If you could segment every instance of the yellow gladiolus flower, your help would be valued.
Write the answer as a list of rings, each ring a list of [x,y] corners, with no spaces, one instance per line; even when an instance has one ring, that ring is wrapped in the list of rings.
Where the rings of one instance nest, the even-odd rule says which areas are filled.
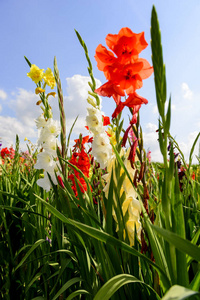
[[[45,92],[45,90],[39,87],[38,86],[35,90],[35,94],[37,94]]]
[[[51,96],[55,97],[56,96],[56,92],[51,92],[47,94],[47,97]]]
[[[34,64],[32,64],[30,70],[29,74],[28,72],[27,75],[27,76],[31,78],[36,84],[43,79],[43,73],[44,69],[40,69]]]
[[[46,84],[50,86],[52,90],[53,88],[54,90],[55,84],[56,86],[55,78],[53,74],[53,73],[50,68],[47,68],[47,69],[44,74],[43,78]]]

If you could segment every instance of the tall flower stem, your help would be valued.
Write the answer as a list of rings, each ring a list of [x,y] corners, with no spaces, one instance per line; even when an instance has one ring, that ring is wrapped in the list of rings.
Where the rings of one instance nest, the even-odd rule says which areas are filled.
[[[88,82],[89,85],[92,91],[92,92],[89,91],[88,93],[95,98],[97,107],[100,108],[100,100],[98,96],[95,92],[96,87],[96,83],[93,74],[92,64],[91,62],[88,54],[88,50],[86,45],[85,43],[78,32],[78,31],[75,30],[75,32],[78,38],[80,43],[84,50],[85,54],[88,64],[88,72],[90,76],[92,83],[90,82]]]
[[[58,99],[59,108],[60,112],[61,133],[61,155],[64,160],[66,157],[66,120],[64,108],[63,92],[62,91],[61,83],[58,70],[56,57],[54,57],[54,74],[57,85]],[[65,164],[62,159],[62,172],[64,176],[66,173],[66,164]]]
[[[155,87],[158,111],[159,113],[159,127],[158,131],[159,135],[159,144],[161,153],[162,153],[164,165],[164,176],[162,180],[162,188],[160,192],[161,208],[161,215],[162,221],[159,226],[166,228],[169,231],[174,232],[184,238],[185,238],[185,223],[183,211],[183,199],[180,190],[177,178],[178,178],[177,170],[174,166],[174,161],[173,144],[171,144],[169,163],[167,157],[167,146],[170,135],[169,131],[171,118],[171,98],[169,98],[169,102],[166,114],[165,112],[166,96],[166,83],[165,66],[163,62],[163,58],[162,49],[160,28],[155,7],[153,5],[151,21],[151,35],[152,39],[151,43],[152,51],[152,59],[154,70]],[[167,261],[169,271],[172,283],[173,284],[181,283],[181,285],[188,286],[189,282],[187,268],[186,256],[181,253],[171,244],[166,242],[164,245]]]

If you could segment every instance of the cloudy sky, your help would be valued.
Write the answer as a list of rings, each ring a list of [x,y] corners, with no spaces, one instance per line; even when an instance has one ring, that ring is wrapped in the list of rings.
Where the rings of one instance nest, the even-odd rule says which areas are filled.
[[[199,0],[184,1],[172,0],[165,1],[137,0],[57,0],[36,0],[32,1],[22,0],[0,0],[0,9],[1,13],[0,24],[1,37],[0,62],[0,135],[3,147],[9,146],[15,143],[15,135],[19,134],[21,149],[25,148],[24,138],[28,137],[34,144],[38,136],[34,120],[41,112],[40,107],[35,105],[38,99],[34,93],[35,85],[27,75],[29,68],[23,56],[27,56],[31,63],[45,69],[49,67],[53,69],[53,60],[56,56],[61,79],[65,102],[68,132],[75,118],[79,116],[74,132],[74,138],[78,137],[79,133],[87,134],[84,129],[86,113],[88,84],[87,62],[74,30],[78,31],[86,43],[93,66],[93,70],[98,86],[105,81],[104,74],[97,69],[94,57],[96,47],[101,43],[105,46],[105,38],[108,33],[117,34],[122,27],[128,27],[134,32],[138,33],[144,31],[146,39],[149,45],[140,56],[151,62],[150,31],[150,22],[152,6],[154,4],[158,14],[162,37],[164,60],[166,66],[168,99],[171,93],[172,101],[172,112],[171,133],[176,139],[186,157],[187,157],[194,140],[200,130],[200,78],[199,74],[200,62],[200,24],[199,20],[200,10],[200,4]],[[153,160],[161,160],[157,139],[158,115],[154,87],[154,79],[152,75],[150,79],[145,80],[142,89],[137,92],[149,101],[148,105],[143,105],[140,111],[140,117],[143,130],[145,148],[151,150]],[[113,99],[102,98],[102,110],[110,117],[115,108]],[[55,118],[59,118],[57,99],[51,98],[50,103],[53,108]],[[128,122],[128,111],[124,110],[123,118]],[[198,154],[198,146],[195,153]]]

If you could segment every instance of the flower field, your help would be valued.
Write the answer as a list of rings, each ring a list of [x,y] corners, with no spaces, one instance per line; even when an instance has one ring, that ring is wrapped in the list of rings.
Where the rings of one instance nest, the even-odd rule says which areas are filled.
[[[81,299],[95,300],[118,299],[158,299],[200,299],[200,156],[196,156],[198,164],[193,164],[194,149],[199,142],[200,132],[195,139],[187,163],[177,141],[170,135],[171,111],[171,98],[166,109],[166,80],[159,24],[155,8],[153,6],[151,20],[151,39],[152,59],[151,63],[142,57],[142,51],[148,46],[143,32],[135,34],[130,28],[124,27],[117,33],[107,35],[105,39],[106,45],[97,45],[95,56],[98,69],[105,74],[105,83],[97,89],[87,47],[77,30],[76,34],[87,60],[89,74],[92,81],[88,83],[87,114],[84,121],[89,135],[79,135],[71,147],[71,136],[75,122],[67,136],[62,88],[56,58],[52,69],[41,69],[25,57],[27,64],[27,75],[33,82],[33,87],[38,97],[38,117],[35,121],[38,132],[37,147],[27,140],[27,151],[21,152],[18,135],[15,146],[8,148],[1,144],[0,187],[0,299],[26,299],[30,300]],[[149,76],[154,76],[157,105],[159,114],[158,127],[158,142],[163,159],[163,163],[151,162],[151,152],[143,148],[143,136],[139,113],[141,106],[145,104],[148,110],[148,100],[139,95],[144,80],[148,80]],[[112,98],[116,106],[112,116],[105,116],[101,110],[101,100],[99,96]],[[51,107],[51,100],[57,95],[61,121],[55,121]],[[129,110],[129,126],[124,128],[123,110],[126,106]]]

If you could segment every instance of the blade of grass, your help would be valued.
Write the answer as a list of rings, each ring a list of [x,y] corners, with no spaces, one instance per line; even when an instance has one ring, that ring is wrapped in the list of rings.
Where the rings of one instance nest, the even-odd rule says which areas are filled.
[[[170,283],[168,277],[167,277],[165,272],[160,266],[156,264],[150,259],[149,258],[127,244],[106,233],[102,231],[84,224],[70,219],[66,217],[56,209],[49,203],[44,200],[37,195],[35,195],[38,200],[42,202],[44,205],[48,207],[48,210],[63,222],[67,224],[72,225],[76,228],[77,228],[84,232],[90,236],[103,242],[113,245],[114,247],[118,247],[127,252],[133,255],[140,257],[145,260],[151,265],[162,275],[163,279],[163,283],[167,289],[168,288],[170,287]]]
[[[200,248],[193,244],[189,241],[172,232],[154,225],[151,225],[153,229],[154,230],[160,234],[166,240],[170,243],[174,245],[176,248],[185,253],[189,255],[198,261],[200,261]]]
[[[62,293],[66,291],[66,289],[67,289],[72,285],[78,282],[82,281],[82,279],[80,278],[73,278],[71,279],[65,283],[62,287],[56,294],[52,299],[52,300],[56,300]]]
[[[139,283],[143,285],[153,294],[155,298],[153,299],[157,299],[159,300],[160,298],[156,292],[150,286],[139,280],[135,277],[131,275],[127,274],[121,274],[112,278],[107,282],[101,288],[95,296],[93,300],[107,300],[111,298],[117,290],[123,286],[123,285],[131,283]]]
[[[187,299],[191,296],[198,294],[200,294],[195,291],[190,290],[182,286],[177,285],[173,285],[175,286],[172,286],[162,299],[163,300],[180,300]]]

